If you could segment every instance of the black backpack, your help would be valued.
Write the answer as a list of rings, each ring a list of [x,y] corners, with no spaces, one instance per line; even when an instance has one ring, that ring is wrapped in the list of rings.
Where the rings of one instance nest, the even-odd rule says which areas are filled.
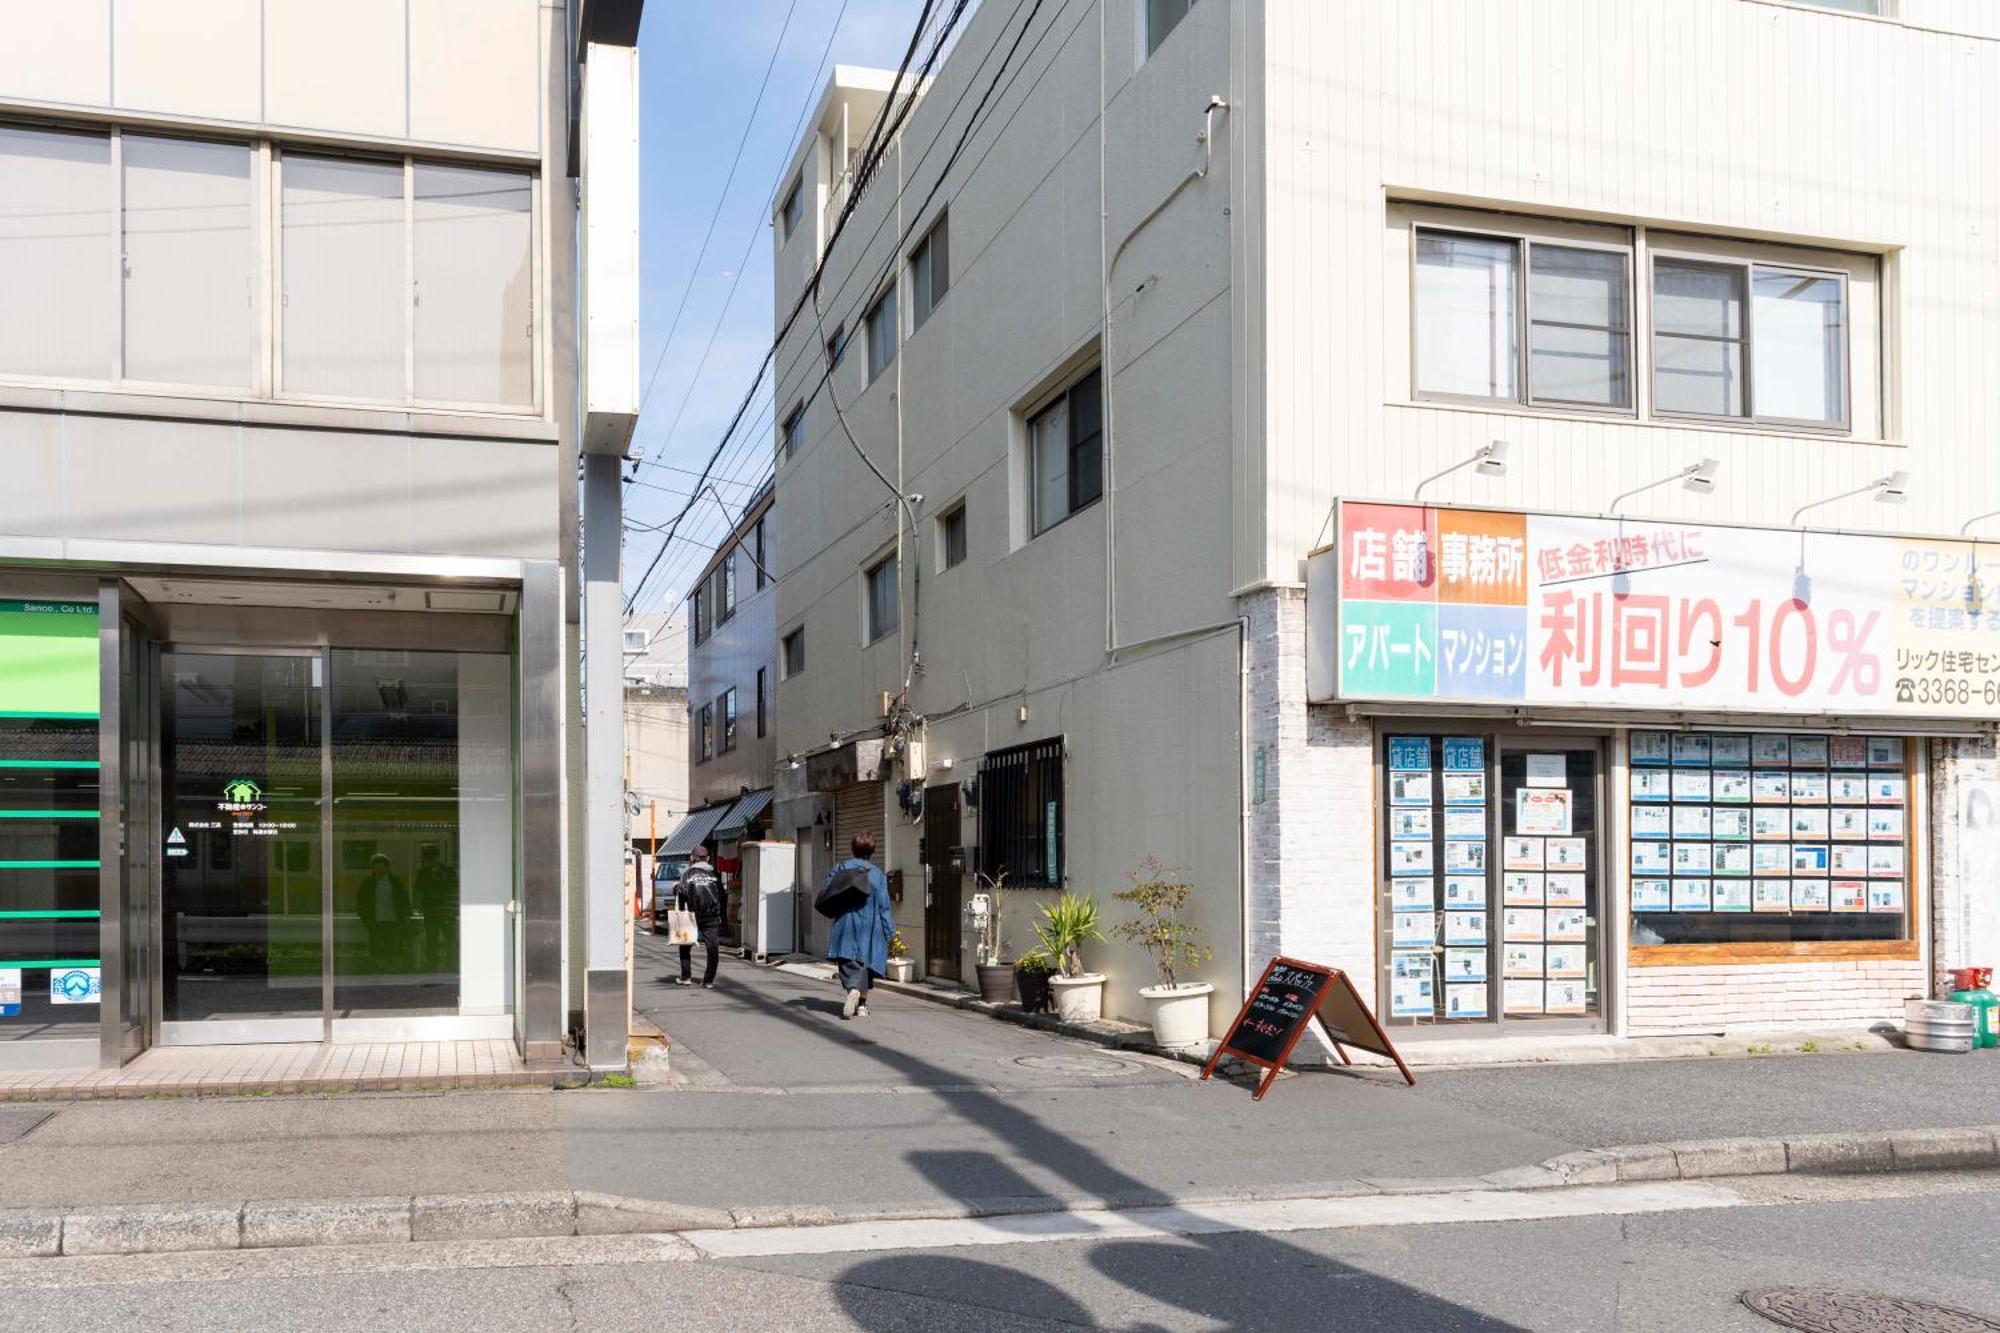
[[[831,919],[840,917],[867,904],[872,896],[871,879],[867,865],[855,864],[836,869],[815,897],[814,908],[819,914]]]

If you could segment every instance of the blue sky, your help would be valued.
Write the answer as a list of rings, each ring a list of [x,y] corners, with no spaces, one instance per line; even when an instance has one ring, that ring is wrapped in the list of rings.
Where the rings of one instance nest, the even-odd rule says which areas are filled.
[[[634,435],[633,454],[657,459],[626,492],[629,523],[662,524],[676,514],[746,389],[772,333],[770,208],[802,116],[824,85],[830,63],[895,66],[908,42],[922,0],[651,0],[641,30],[643,215],[642,226],[642,381],[660,366]],[[723,530],[725,517],[712,498],[704,498],[680,529],[695,541],[677,541],[663,562],[668,582],[641,601],[641,611],[676,601]],[[726,452],[718,491],[737,505],[769,466],[771,433],[767,410],[752,447]],[[630,531],[626,556],[628,588],[653,557],[659,536]],[[740,139],[744,148],[732,182],[728,175]],[[771,74],[760,106],[756,99],[768,65]],[[705,253],[701,249],[712,216],[716,222]]]

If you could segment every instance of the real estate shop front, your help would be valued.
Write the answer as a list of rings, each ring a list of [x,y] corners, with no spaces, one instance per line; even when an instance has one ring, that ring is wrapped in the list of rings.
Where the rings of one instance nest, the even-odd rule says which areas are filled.
[[[1377,1008],[1401,1033],[1602,1030],[1631,1035],[1752,1028],[1862,1025],[1899,1016],[1904,997],[1930,993],[1937,968],[2000,960],[1990,826],[1996,791],[1991,728],[2000,714],[2000,605],[1971,541],[1343,501],[1335,543],[1308,564],[1308,699],[1370,734],[1375,821],[1374,928]]]

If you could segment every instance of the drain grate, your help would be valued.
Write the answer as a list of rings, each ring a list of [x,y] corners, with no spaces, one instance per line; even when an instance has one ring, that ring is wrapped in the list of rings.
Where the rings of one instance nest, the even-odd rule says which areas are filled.
[[[1803,1333],[2000,1333],[2000,1319],[1929,1302],[1874,1293],[1798,1287],[1772,1287],[1745,1291],[1740,1299],[1747,1308],[1768,1320]]]

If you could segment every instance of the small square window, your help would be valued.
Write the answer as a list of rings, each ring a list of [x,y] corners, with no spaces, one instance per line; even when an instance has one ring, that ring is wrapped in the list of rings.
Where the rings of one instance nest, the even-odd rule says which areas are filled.
[[[923,326],[949,289],[948,214],[940,217],[910,256],[912,331]]]
[[[647,650],[649,641],[647,632],[643,630],[634,630],[628,629],[623,632],[624,651],[635,653],[642,653]]]
[[[949,569],[963,562],[967,555],[967,506],[962,502],[937,519],[938,539],[941,556],[941,568]]]
[[[898,340],[896,291],[893,284],[877,298],[866,317],[868,377],[870,383],[892,364],[897,352]]]
[[[789,632],[782,638],[781,659],[782,678],[788,680],[799,675],[805,670],[806,660],[804,629],[800,627]]]
[[[899,626],[899,583],[897,558],[891,555],[868,569],[865,575],[866,602],[865,607],[864,640],[871,643],[897,630]]]

